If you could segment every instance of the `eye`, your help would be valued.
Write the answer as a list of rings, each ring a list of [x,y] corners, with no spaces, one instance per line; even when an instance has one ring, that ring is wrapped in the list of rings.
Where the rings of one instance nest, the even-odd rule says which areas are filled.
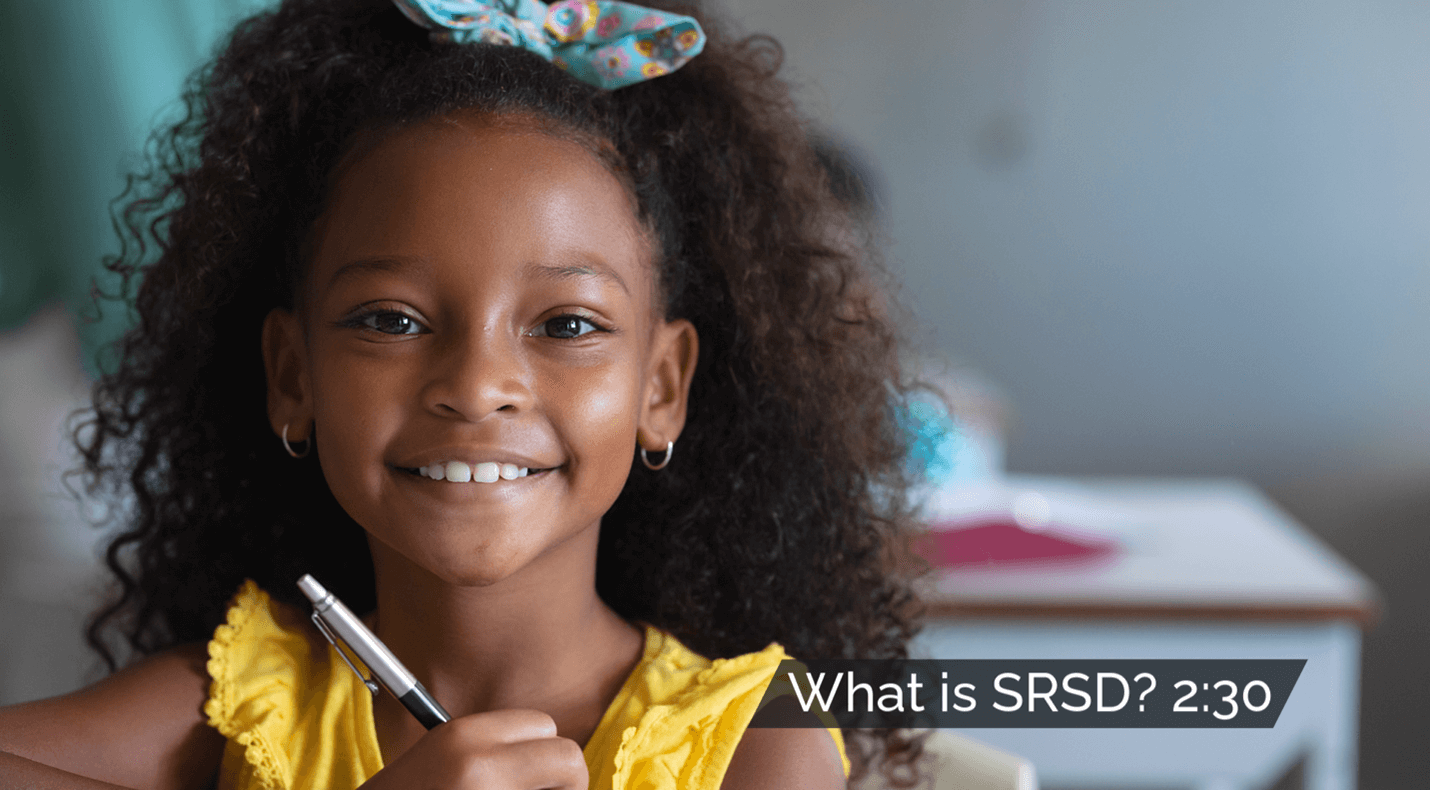
[[[606,331],[589,320],[577,315],[568,314],[554,317],[540,324],[531,332],[531,336],[563,339],[573,339],[595,331]]]
[[[374,310],[351,317],[341,323],[347,327],[369,329],[386,335],[413,335],[425,332],[425,327],[416,319],[404,313],[392,310]]]

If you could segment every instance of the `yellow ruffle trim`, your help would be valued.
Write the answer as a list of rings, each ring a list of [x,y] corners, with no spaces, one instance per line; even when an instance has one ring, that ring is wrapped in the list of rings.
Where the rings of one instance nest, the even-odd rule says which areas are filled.
[[[281,745],[290,726],[286,709],[291,706],[292,684],[299,667],[288,650],[273,649],[273,641],[293,641],[293,637],[278,629],[271,619],[269,596],[250,580],[246,580],[236,595],[227,614],[226,623],[218,627],[208,647],[207,669],[212,680],[209,697],[203,708],[209,724],[233,742],[243,747],[245,759],[259,785],[266,790],[286,790],[291,784],[291,770]],[[241,667],[247,668],[241,681],[235,671]],[[308,646],[304,643],[301,649],[306,656]],[[255,665],[266,671],[253,672]]]

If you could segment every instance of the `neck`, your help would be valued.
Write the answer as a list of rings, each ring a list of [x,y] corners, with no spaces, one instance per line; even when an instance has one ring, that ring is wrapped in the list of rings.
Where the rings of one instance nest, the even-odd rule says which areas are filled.
[[[548,708],[565,704],[584,687],[609,685],[590,675],[632,663],[632,652],[638,657],[640,632],[609,609],[595,592],[595,528],[561,544],[512,576],[484,586],[461,586],[440,578],[373,540],[378,608],[375,614],[377,635],[454,716],[506,708]]]

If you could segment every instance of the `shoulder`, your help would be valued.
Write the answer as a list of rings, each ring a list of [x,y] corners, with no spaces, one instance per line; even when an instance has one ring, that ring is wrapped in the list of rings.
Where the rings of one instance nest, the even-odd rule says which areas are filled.
[[[791,788],[795,790],[826,790],[845,787],[848,771],[842,736],[836,722],[826,713],[810,712],[799,705],[789,682],[774,677],[767,685],[757,717],[743,733],[721,785],[722,790],[749,790],[761,788]]]
[[[811,728],[747,729],[736,749],[721,785],[722,790],[757,790],[761,788],[800,790],[832,790],[847,786],[842,756],[830,731],[816,725]]]
[[[77,774],[131,787],[184,788],[195,784],[194,777],[208,778],[216,768],[223,746],[222,739],[206,725],[202,709],[208,690],[205,646],[197,644],[175,648],[142,660],[89,687],[67,695],[0,709],[0,750]]]

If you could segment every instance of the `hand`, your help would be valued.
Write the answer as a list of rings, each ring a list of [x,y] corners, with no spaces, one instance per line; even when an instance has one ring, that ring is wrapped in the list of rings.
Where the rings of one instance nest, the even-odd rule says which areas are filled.
[[[549,715],[536,710],[503,710],[456,718],[427,732],[408,750],[361,786],[360,790],[586,790],[589,778],[581,747],[572,740],[558,736],[556,725]]]

